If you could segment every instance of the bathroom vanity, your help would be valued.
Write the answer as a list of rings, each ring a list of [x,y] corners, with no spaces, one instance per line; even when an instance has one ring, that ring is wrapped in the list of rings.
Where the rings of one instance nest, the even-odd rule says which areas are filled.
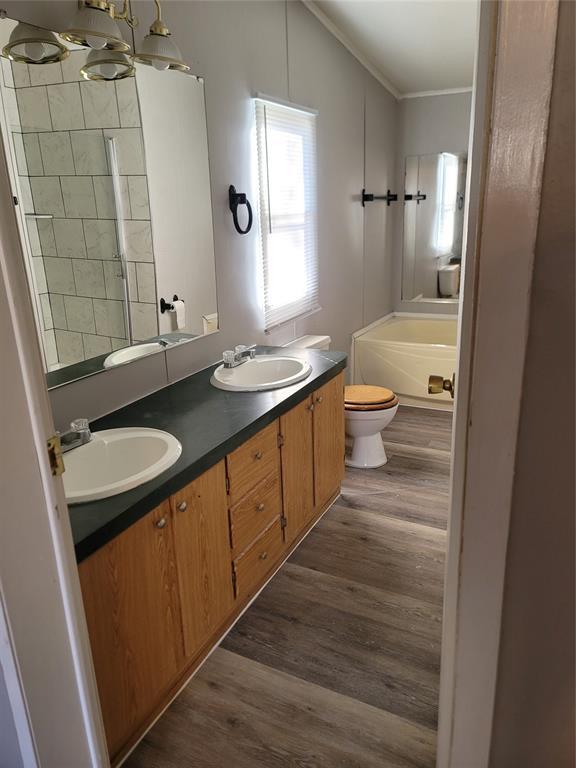
[[[341,352],[290,351],[310,363],[313,371],[305,381],[271,392],[226,392],[209,385],[212,367],[151,395],[93,424],[95,429],[137,425],[164,428],[182,441],[181,458],[164,474],[138,488],[115,497],[70,508],[84,604],[109,751],[113,765],[119,762],[159,715],[339,493],[344,470],[343,370],[347,360]]]

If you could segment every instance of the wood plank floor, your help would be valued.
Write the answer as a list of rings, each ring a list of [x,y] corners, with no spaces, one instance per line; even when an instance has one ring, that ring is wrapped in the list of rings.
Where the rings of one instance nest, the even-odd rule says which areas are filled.
[[[442,586],[448,500],[451,416],[444,412],[402,408],[384,434],[389,463],[378,470],[347,470],[341,496],[125,763],[130,768],[393,768],[430,768],[434,767],[441,632]]]

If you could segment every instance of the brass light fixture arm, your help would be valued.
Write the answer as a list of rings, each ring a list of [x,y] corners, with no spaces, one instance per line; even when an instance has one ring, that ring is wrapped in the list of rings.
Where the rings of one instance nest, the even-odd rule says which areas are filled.
[[[114,1],[109,3],[113,18],[117,20],[124,20],[131,28],[135,28],[138,24],[138,18],[133,14],[131,6],[131,0],[124,0],[122,11],[117,11]]]

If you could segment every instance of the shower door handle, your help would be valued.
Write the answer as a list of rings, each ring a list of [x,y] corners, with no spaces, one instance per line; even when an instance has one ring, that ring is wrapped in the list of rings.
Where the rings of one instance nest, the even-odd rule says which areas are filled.
[[[445,379],[439,375],[430,375],[428,382],[428,394],[434,395],[441,394],[445,391],[450,393],[452,399],[454,398],[455,390],[455,374],[454,372],[451,379]]]

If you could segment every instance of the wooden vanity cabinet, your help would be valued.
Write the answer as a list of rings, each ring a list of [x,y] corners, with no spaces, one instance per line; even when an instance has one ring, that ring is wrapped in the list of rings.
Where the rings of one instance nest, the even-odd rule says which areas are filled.
[[[343,374],[339,374],[156,508],[82,562],[78,566],[106,734],[113,765],[121,760],[254,596],[338,493],[344,470],[344,431]]]
[[[115,755],[149,715],[181,671],[184,657],[180,607],[169,504],[167,500],[81,563],[79,568],[80,580],[105,730],[110,754]]]

